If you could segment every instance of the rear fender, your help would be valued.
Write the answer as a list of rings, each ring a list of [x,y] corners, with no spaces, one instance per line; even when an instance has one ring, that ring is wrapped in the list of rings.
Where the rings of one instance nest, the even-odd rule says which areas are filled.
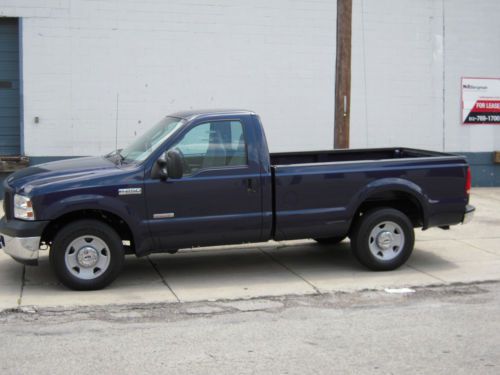
[[[423,229],[427,228],[429,215],[429,199],[418,185],[410,181],[399,178],[385,178],[383,179],[375,180],[367,185],[356,194],[353,197],[350,202],[347,210],[351,219],[351,223],[356,213],[364,202],[375,195],[386,192],[398,192],[405,193],[411,196],[419,203],[422,213]]]

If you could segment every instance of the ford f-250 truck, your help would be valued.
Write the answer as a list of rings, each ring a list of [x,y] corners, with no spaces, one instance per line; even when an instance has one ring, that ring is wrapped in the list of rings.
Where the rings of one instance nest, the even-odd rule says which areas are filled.
[[[309,238],[328,244],[334,244],[349,236],[353,254],[362,264],[373,270],[392,270],[406,262],[414,247],[414,228],[447,227],[470,220],[475,207],[469,206],[470,170],[464,157],[435,152],[401,148],[278,153],[270,154],[259,117],[254,112],[239,110],[179,112],[166,117],[126,148],[101,157],[88,157],[53,162],[30,167],[12,174],[5,181],[4,216],[0,224],[0,242],[6,253],[24,264],[37,264],[40,249],[49,249],[50,262],[59,280],[68,287],[81,290],[100,289],[113,281],[121,270],[126,252],[142,256],[155,252],[172,252],[188,247]]]

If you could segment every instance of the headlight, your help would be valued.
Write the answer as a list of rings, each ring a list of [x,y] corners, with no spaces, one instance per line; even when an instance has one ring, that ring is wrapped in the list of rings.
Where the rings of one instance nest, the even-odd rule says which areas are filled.
[[[30,198],[20,195],[16,194],[14,197],[14,217],[18,219],[29,220],[34,220],[35,218],[33,207]]]

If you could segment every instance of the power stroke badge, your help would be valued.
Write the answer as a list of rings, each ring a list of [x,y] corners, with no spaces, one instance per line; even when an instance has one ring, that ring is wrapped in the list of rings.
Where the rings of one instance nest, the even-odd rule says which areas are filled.
[[[119,190],[118,188],[118,193],[120,196],[127,195],[138,195],[142,194],[142,188],[120,188]]]

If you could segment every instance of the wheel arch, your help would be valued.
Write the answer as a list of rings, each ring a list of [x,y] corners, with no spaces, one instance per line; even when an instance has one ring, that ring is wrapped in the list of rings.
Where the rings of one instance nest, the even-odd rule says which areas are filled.
[[[352,211],[351,227],[357,218],[365,212],[372,209],[386,207],[396,209],[406,214],[414,226],[426,229],[428,225],[428,220],[429,212],[427,198],[419,186],[410,181],[396,178],[378,180],[373,183],[368,185],[357,197],[356,202]]]
[[[122,217],[115,213],[104,209],[82,209],[70,211],[60,215],[46,226],[41,237],[41,242],[50,245],[58,232],[67,225],[76,221],[87,219],[97,220],[108,225],[116,231],[122,241],[130,241],[130,248],[131,250],[135,249],[135,238],[130,226]]]

